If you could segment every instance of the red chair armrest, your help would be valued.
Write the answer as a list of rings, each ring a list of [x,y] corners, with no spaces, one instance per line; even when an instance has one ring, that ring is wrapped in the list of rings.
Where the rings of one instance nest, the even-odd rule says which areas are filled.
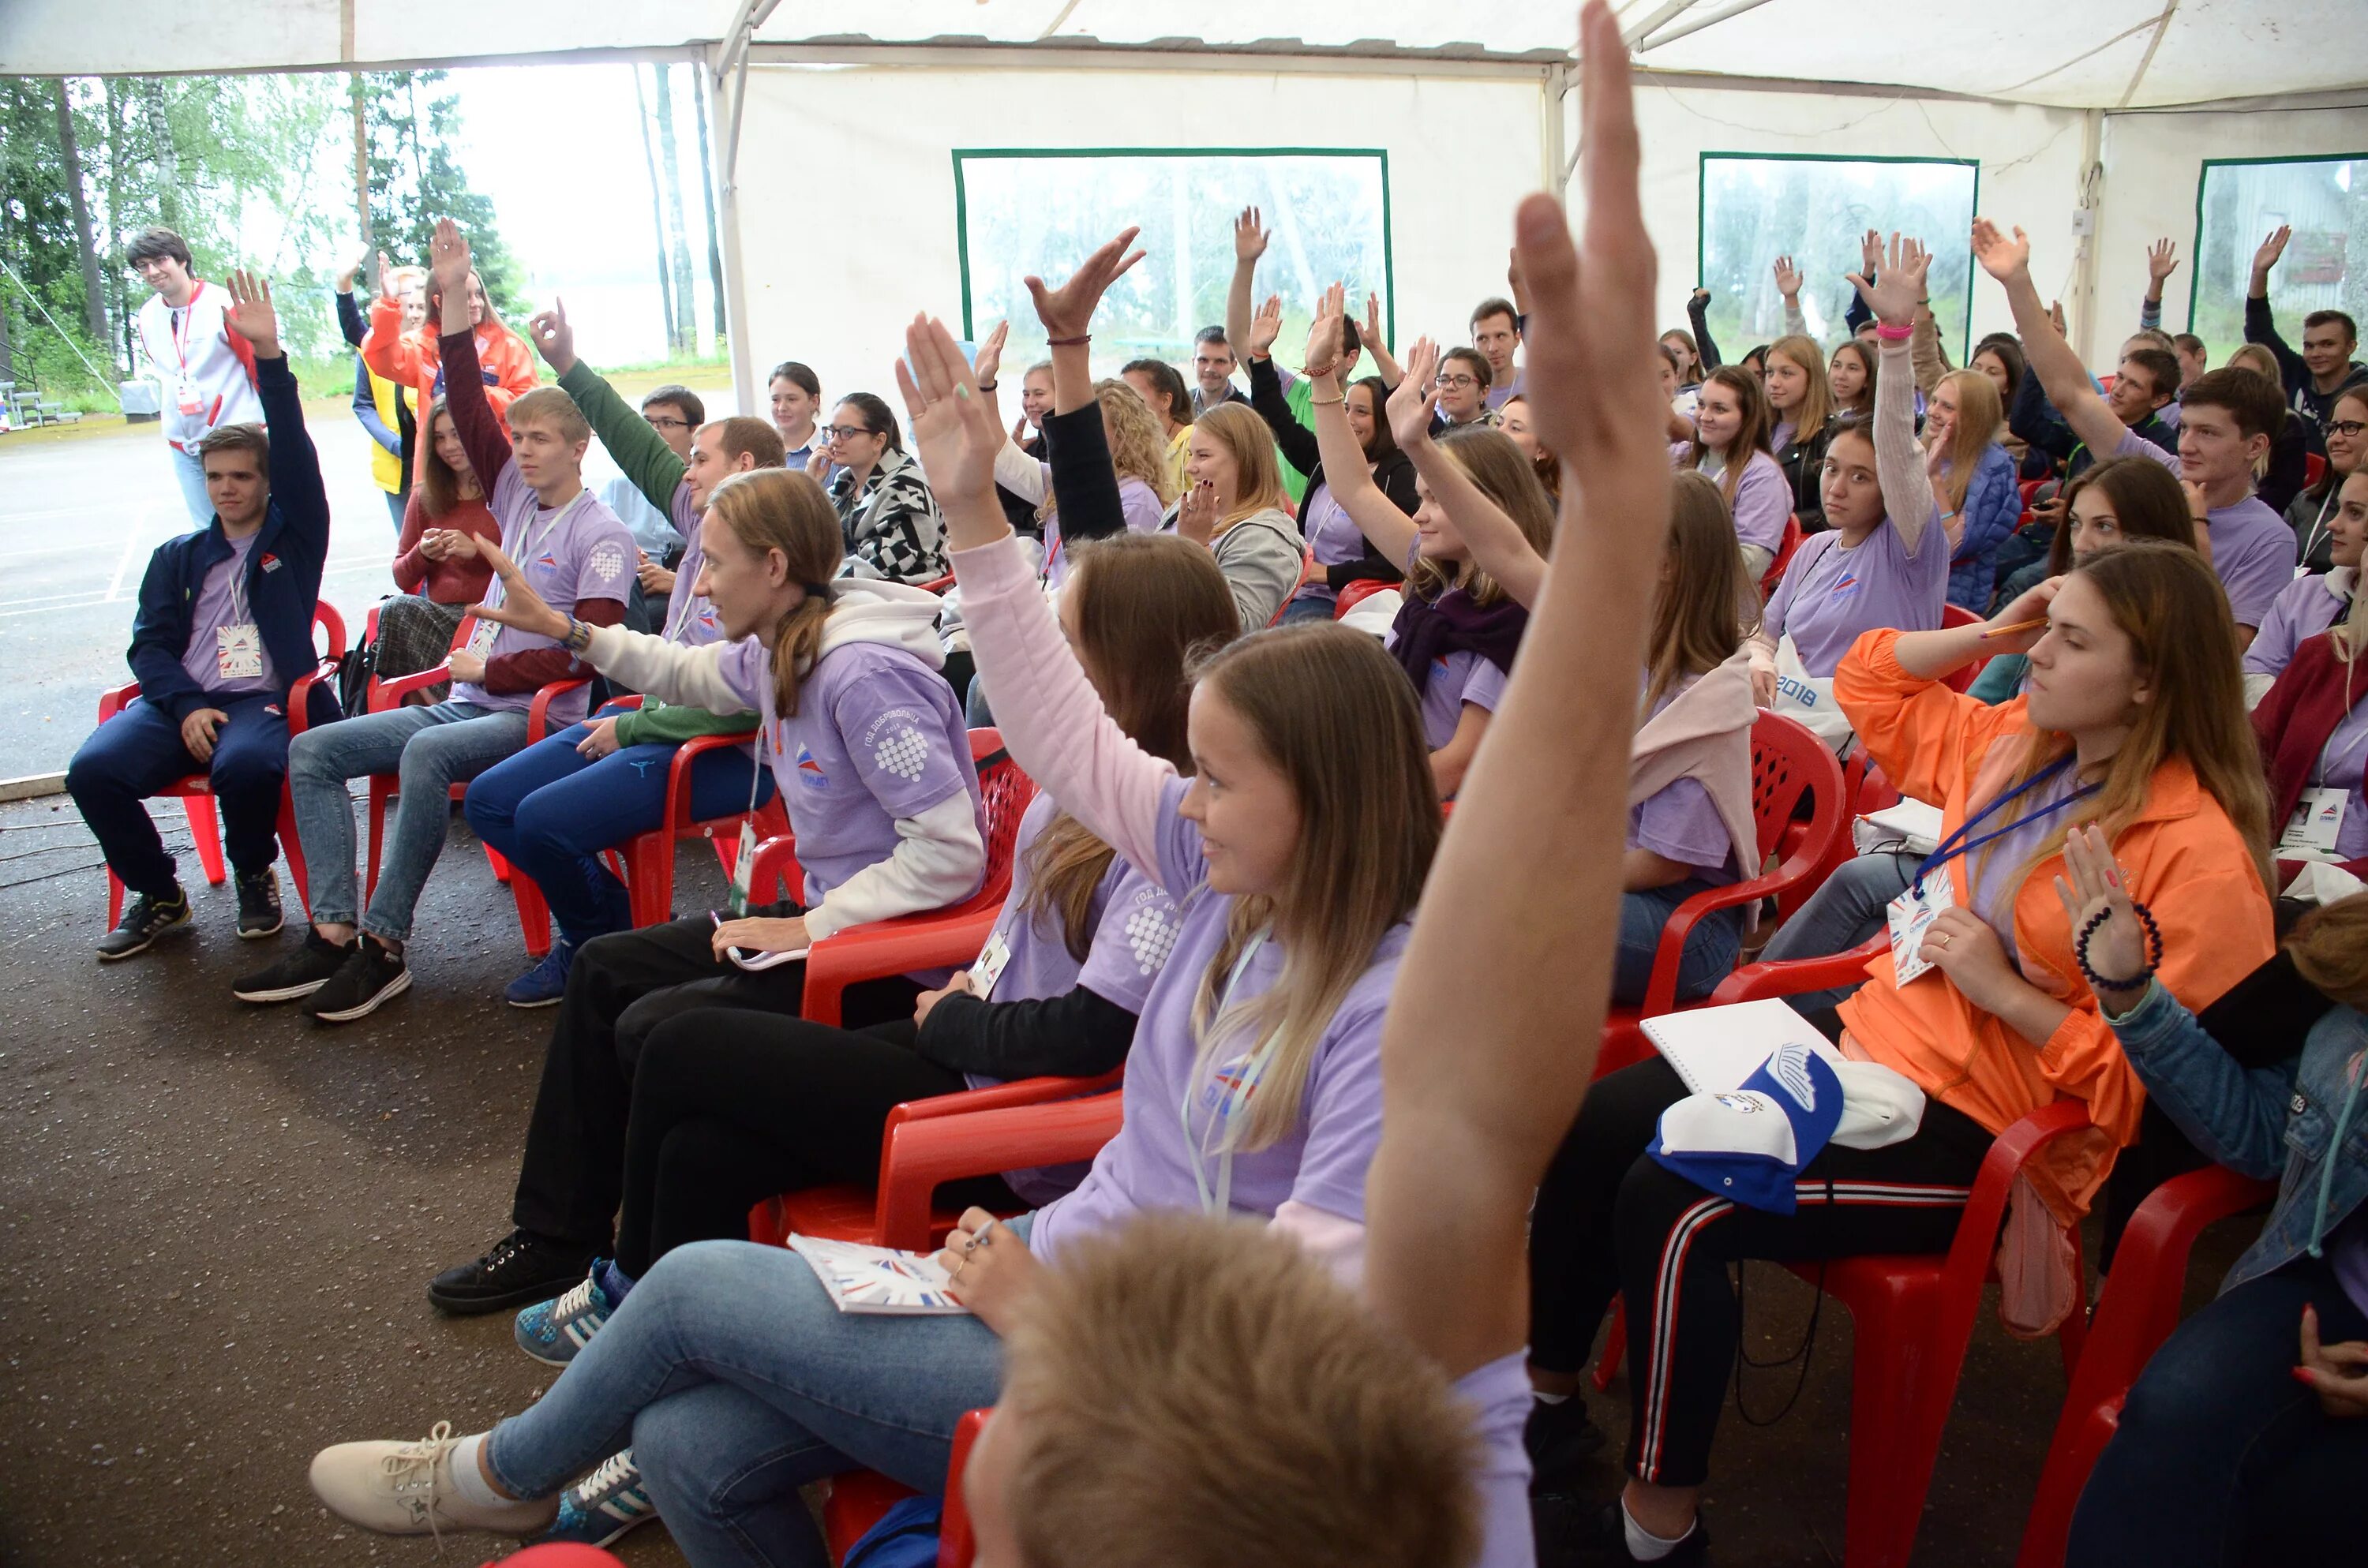
[[[364,639],[365,643],[374,644],[377,641],[381,616],[381,605],[373,605],[366,614]]]
[[[1123,1067],[1092,1077],[1039,1076],[903,1103],[892,1108],[886,1129],[917,1120],[1071,1099],[1117,1087],[1123,1077]]]
[[[1685,942],[1692,928],[1704,917],[1721,909],[1745,905],[1780,891],[1789,880],[1781,867],[1777,872],[1694,894],[1680,904],[1665,922],[1656,953],[1655,964],[1637,1016],[1654,1017],[1671,1012],[1676,1006],[1675,992]]]
[[[539,689],[529,707],[527,744],[531,746],[546,737],[548,731],[548,710],[554,699],[563,695],[589,685],[591,677],[586,676],[549,683]]]
[[[923,1118],[890,1126],[884,1137],[876,1233],[884,1244],[915,1250],[928,1245],[932,1199],[936,1188],[945,1182],[1031,1166],[1090,1160],[1121,1130],[1121,1095],[1111,1093],[1050,1104],[1011,1107],[963,1115]]]
[[[796,859],[795,835],[780,835],[761,841],[754,858],[747,896],[752,905],[774,902],[771,893],[785,884],[792,900],[803,899],[803,873]]]
[[[975,1536],[967,1515],[962,1482],[970,1455],[992,1409],[975,1409],[965,1414],[958,1424],[954,1437],[945,1490],[940,1526],[938,1568],[971,1568],[975,1551]]]
[[[750,737],[746,734],[708,734],[694,736],[681,743],[670,762],[665,819],[677,832],[689,827],[690,769],[698,756],[712,751],[746,744]],[[636,708],[642,704],[638,695],[632,699]]]
[[[1833,989],[1866,980],[1866,964],[1888,950],[1887,934],[1844,953],[1806,960],[1759,962],[1738,969],[1715,990],[1708,1005],[1719,1005]]]
[[[312,693],[322,680],[335,678],[337,662],[330,659],[299,678],[292,684],[288,697],[286,717],[290,737],[302,733],[309,727],[309,705]]]
[[[103,692],[99,700],[97,717],[98,722],[103,722],[121,710],[141,691],[140,683],[135,680]]]
[[[607,709],[620,710],[639,710],[644,706],[644,696],[639,693],[630,693],[610,698],[603,706]]]
[[[860,982],[929,969],[964,966],[976,957],[999,915],[1000,900],[981,908],[975,899],[953,909],[916,915],[848,928],[814,942],[805,962],[803,1017],[819,1021],[837,1021],[839,1000],[847,986]]]
[[[2274,1199],[2278,1186],[2214,1165],[2170,1179],[2142,1201],[2127,1224],[2100,1296],[2087,1350],[2078,1367],[2068,1406],[2077,1408],[2125,1391],[2176,1325],[2192,1245],[2203,1228]]]
[[[2064,1097],[2031,1112],[1998,1135],[1982,1163],[1948,1256],[1941,1295],[1945,1311],[1955,1311],[1960,1302],[1970,1320],[1990,1270],[1992,1256],[2014,1177],[2043,1148],[2058,1138],[2090,1128],[2085,1102]]]
[[[424,690],[451,678],[450,658],[430,668],[405,676],[383,680],[373,678],[370,685],[367,706],[371,712],[390,710],[400,703],[401,699],[414,691]]]
[[[333,665],[340,660],[347,650],[346,629],[341,614],[326,601],[316,601],[314,621],[325,633],[325,647],[323,657]]]

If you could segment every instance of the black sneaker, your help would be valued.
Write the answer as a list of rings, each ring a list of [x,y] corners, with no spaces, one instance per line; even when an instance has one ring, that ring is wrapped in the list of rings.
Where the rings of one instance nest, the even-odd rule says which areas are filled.
[[[435,1307],[455,1315],[473,1315],[549,1301],[583,1282],[601,1248],[550,1240],[521,1229],[513,1231],[475,1261],[443,1271],[429,1282],[427,1296]]]
[[[185,892],[176,887],[168,898],[159,899],[142,892],[132,897],[117,926],[97,943],[97,949],[100,961],[116,961],[144,950],[165,933],[188,923],[190,913]]]
[[[353,942],[340,946],[324,939],[315,928],[308,927],[303,946],[273,965],[233,983],[233,995],[243,1001],[258,1004],[276,1003],[309,996],[322,988],[337,971],[355,949]]]
[[[237,933],[241,939],[259,939],[277,934],[283,926],[283,913],[274,869],[267,866],[254,872],[238,871],[235,876],[238,908]]]
[[[1591,1420],[1583,1394],[1575,1392],[1559,1404],[1535,1400],[1524,1428],[1524,1442],[1532,1464],[1531,1490],[1535,1494],[1567,1492],[1586,1460],[1603,1447],[1604,1432]]]
[[[359,1019],[409,988],[410,977],[403,957],[374,939],[359,938],[355,949],[348,953],[336,973],[309,998],[307,1010],[323,1022],[339,1023]]]

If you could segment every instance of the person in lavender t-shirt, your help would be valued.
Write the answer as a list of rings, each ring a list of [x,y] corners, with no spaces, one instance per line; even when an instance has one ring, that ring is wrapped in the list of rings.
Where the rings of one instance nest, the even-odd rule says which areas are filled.
[[[313,1017],[335,1024],[359,1019],[410,987],[404,957],[416,902],[448,836],[450,790],[528,744],[537,692],[555,681],[578,683],[549,702],[549,719],[570,724],[586,711],[587,671],[552,640],[480,618],[467,645],[450,654],[450,697],[435,706],[394,706],[299,736],[290,748],[290,794],[312,879],[312,926],[297,953],[233,984],[234,996],[256,1004],[302,999]],[[622,619],[637,551],[632,537],[581,480],[590,429],[572,401],[555,387],[532,389],[511,403],[507,437],[484,392],[469,317],[469,244],[449,220],[439,223],[433,247],[436,278],[444,298],[442,349],[449,415],[532,592],[584,622],[615,624]],[[394,823],[359,920],[350,780],[386,775],[401,780]],[[477,539],[456,532],[446,537],[458,555],[479,553]]]
[[[2231,365],[2199,376],[2181,390],[2178,452],[2172,453],[2131,431],[2100,396],[2076,353],[2053,324],[2029,275],[2029,244],[2019,233],[2009,239],[1984,222],[1976,225],[1975,248],[1983,267],[2005,286],[2031,369],[2072,431],[2094,451],[2148,458],[2164,465],[2188,487],[2214,567],[2227,594],[2240,642],[2248,643],[2294,575],[2295,541],[2282,516],[2253,494],[2255,465],[2265,460],[2287,413],[2279,385],[2248,369]]]

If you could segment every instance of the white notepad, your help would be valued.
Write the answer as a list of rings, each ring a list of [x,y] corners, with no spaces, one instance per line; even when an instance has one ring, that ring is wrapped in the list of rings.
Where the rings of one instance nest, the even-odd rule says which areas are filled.
[[[805,1259],[836,1305],[844,1313],[924,1315],[962,1314],[970,1311],[949,1295],[949,1275],[928,1255],[793,1233],[788,1240],[789,1248]]]
[[[1847,1059],[1804,1017],[1782,999],[1764,999],[1724,1006],[1686,1010],[1643,1019],[1640,1025],[1646,1037],[1680,1076],[1691,1094],[1724,1093],[1736,1089],[1766,1062],[1780,1045],[1801,1044],[1837,1062]]]

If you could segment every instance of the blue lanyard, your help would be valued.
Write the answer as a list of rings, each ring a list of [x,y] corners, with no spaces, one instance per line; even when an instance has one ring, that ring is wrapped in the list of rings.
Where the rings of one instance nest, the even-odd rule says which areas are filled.
[[[2017,788],[1997,799],[1946,836],[1918,867],[1913,887],[1919,897],[1925,877],[1932,869],[1952,858],[1965,855],[2008,834],[2066,808],[2100,789],[2100,785],[2091,784],[2006,826],[1967,840],[1972,830],[2021,796],[2065,771],[2076,758],[2069,752]]]

